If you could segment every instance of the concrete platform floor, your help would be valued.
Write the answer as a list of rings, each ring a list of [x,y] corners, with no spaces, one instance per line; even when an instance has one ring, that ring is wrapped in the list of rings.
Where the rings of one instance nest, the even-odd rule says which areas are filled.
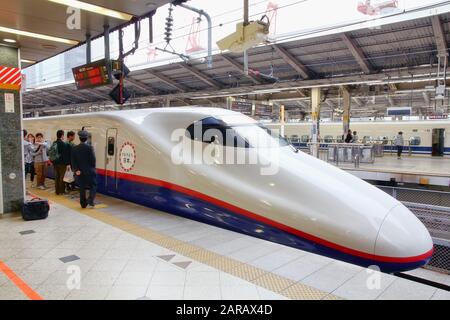
[[[340,163],[339,167],[343,169],[359,170],[366,171],[371,171],[393,173],[433,176],[446,177],[450,177],[450,157],[413,156],[404,155],[401,159],[397,159],[396,155],[390,155],[388,154],[383,157],[375,158],[375,162],[373,164],[361,163],[359,168],[355,168],[353,164]]]
[[[51,211],[48,220],[24,222],[20,216],[8,215],[0,219],[0,299],[225,299],[450,299],[450,293],[442,290],[385,274],[378,273],[356,266],[189,220],[105,196],[98,196],[102,205],[97,209],[79,209],[76,196],[54,196],[51,189],[44,191],[32,189],[33,193],[51,200]],[[450,281],[450,276],[444,276],[442,281]]]

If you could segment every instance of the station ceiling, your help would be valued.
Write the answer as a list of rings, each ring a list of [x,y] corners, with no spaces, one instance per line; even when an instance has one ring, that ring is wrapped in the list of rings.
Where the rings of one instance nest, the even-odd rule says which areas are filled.
[[[264,102],[269,100],[283,104],[294,113],[309,111],[309,87],[320,86],[324,88],[324,100],[321,108],[327,112],[339,107],[341,101],[338,88],[342,86],[350,87],[353,97],[352,108],[362,116],[385,112],[386,108],[392,106],[413,106],[425,113],[436,108],[437,103],[448,105],[448,101],[436,101],[434,87],[436,83],[438,61],[437,56],[447,54],[450,37],[450,13],[384,25],[380,28],[362,29],[257,47],[249,50],[250,68],[266,73],[272,73],[281,80],[275,84],[269,84],[244,74],[242,54],[227,53],[215,55],[213,69],[208,69],[205,63],[197,61],[175,63],[132,72],[126,83],[133,93],[132,103],[143,104],[147,107],[164,106],[169,100],[171,105],[223,105],[226,97],[231,96]],[[30,91],[24,94],[24,110],[66,109],[71,110],[88,110],[92,106],[99,107],[112,105],[108,95],[111,87],[103,87],[79,92],[73,83],[56,87]]]
[[[67,2],[63,0],[0,0],[0,43],[5,43],[4,39],[15,40],[21,51],[21,58],[26,61],[38,62],[69,49],[86,40],[86,33],[94,37],[103,34],[103,27],[106,23],[112,28],[125,24],[134,16],[142,16],[155,9],[172,1],[169,0],[134,0],[130,1],[116,0],[84,0],[83,3],[98,6],[94,10],[99,10],[105,13],[104,9],[115,10],[111,15],[107,15],[85,10],[80,10],[80,25],[70,24],[76,28],[70,29],[67,25],[67,21],[71,14],[67,12]],[[60,38],[51,40],[22,35],[24,31],[42,35]],[[13,31],[18,31],[19,35]]]

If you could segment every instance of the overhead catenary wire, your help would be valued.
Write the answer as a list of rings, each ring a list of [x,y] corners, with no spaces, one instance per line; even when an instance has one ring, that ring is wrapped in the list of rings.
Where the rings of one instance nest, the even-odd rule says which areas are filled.
[[[350,26],[356,23],[361,23],[361,21],[356,22],[352,22],[347,24],[341,25],[331,26],[333,27],[318,28],[311,30],[297,33],[296,35],[291,37],[296,37],[313,34],[314,33],[326,31],[330,31],[337,28],[341,28],[346,26]],[[71,71],[68,71],[64,73],[46,73],[47,79],[51,79],[60,78],[61,74],[65,76],[71,74]],[[292,3],[284,5],[279,7],[279,9],[283,9],[291,6],[309,1],[310,0],[303,0],[299,1],[296,1]],[[439,5],[450,3],[450,1],[443,1],[438,3],[422,7],[414,10],[421,10]],[[235,19],[237,20],[230,21],[226,23],[214,26],[212,27],[215,28],[221,26],[225,24],[240,21],[240,19]],[[322,64],[312,64],[309,66],[316,66],[325,65],[326,63]],[[29,82],[29,85],[32,86],[37,84],[37,82]],[[366,60],[377,59],[381,57],[369,58],[365,57]],[[250,17],[258,16],[264,12],[254,14]],[[190,35],[188,34],[184,35],[173,38],[174,39],[182,38],[183,36]],[[113,50],[112,53],[117,53],[119,50]],[[136,50],[139,51],[143,50],[148,48],[144,48]],[[155,43],[155,45],[164,43],[162,42]],[[290,38],[282,38],[283,41]],[[53,77],[47,77],[52,75],[56,75]],[[392,15],[398,15],[398,13]],[[142,43],[145,42],[143,39]]]

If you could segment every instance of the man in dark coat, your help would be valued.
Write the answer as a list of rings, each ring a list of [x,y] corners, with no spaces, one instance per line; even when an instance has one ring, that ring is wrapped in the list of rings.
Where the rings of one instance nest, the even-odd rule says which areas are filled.
[[[83,130],[78,133],[81,143],[72,149],[71,157],[72,169],[75,174],[75,178],[80,190],[80,203],[82,208],[95,208],[94,200],[95,200],[97,186],[96,163],[96,159],[94,150],[92,146],[87,144],[89,133]],[[89,196],[86,200],[86,189],[89,189]]]
[[[57,130],[57,140],[53,143],[56,143],[59,156],[57,159],[51,159],[53,163],[55,174],[55,191],[56,195],[61,195],[65,194],[65,184],[63,180],[67,168],[67,164],[71,161],[68,159],[66,159],[66,145],[64,141],[63,142],[64,136],[64,130]]]

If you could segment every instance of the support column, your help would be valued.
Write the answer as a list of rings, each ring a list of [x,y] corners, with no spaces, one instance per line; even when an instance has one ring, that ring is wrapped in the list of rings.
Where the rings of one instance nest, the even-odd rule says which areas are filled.
[[[319,156],[319,146],[320,122],[320,112],[321,92],[321,88],[311,88],[311,109],[312,107],[311,114],[312,123],[311,136],[311,152],[312,156],[317,157]]]
[[[21,93],[18,89],[15,84],[7,82],[9,80],[5,78],[0,81],[0,214],[12,212],[20,211],[23,203],[25,190],[24,185],[22,133],[22,116]],[[6,67],[11,68],[20,68],[19,49],[12,47],[0,45],[0,68]]]
[[[232,109],[232,105],[234,101],[234,98],[232,97],[227,97],[226,100],[226,107],[229,111],[230,110]]]
[[[283,138],[285,135],[285,107],[286,106],[282,105],[280,107],[280,134]]]
[[[344,140],[347,133],[350,128],[350,122],[351,102],[351,97],[350,93],[348,89],[344,87],[343,89],[342,87],[343,103],[343,136]]]

